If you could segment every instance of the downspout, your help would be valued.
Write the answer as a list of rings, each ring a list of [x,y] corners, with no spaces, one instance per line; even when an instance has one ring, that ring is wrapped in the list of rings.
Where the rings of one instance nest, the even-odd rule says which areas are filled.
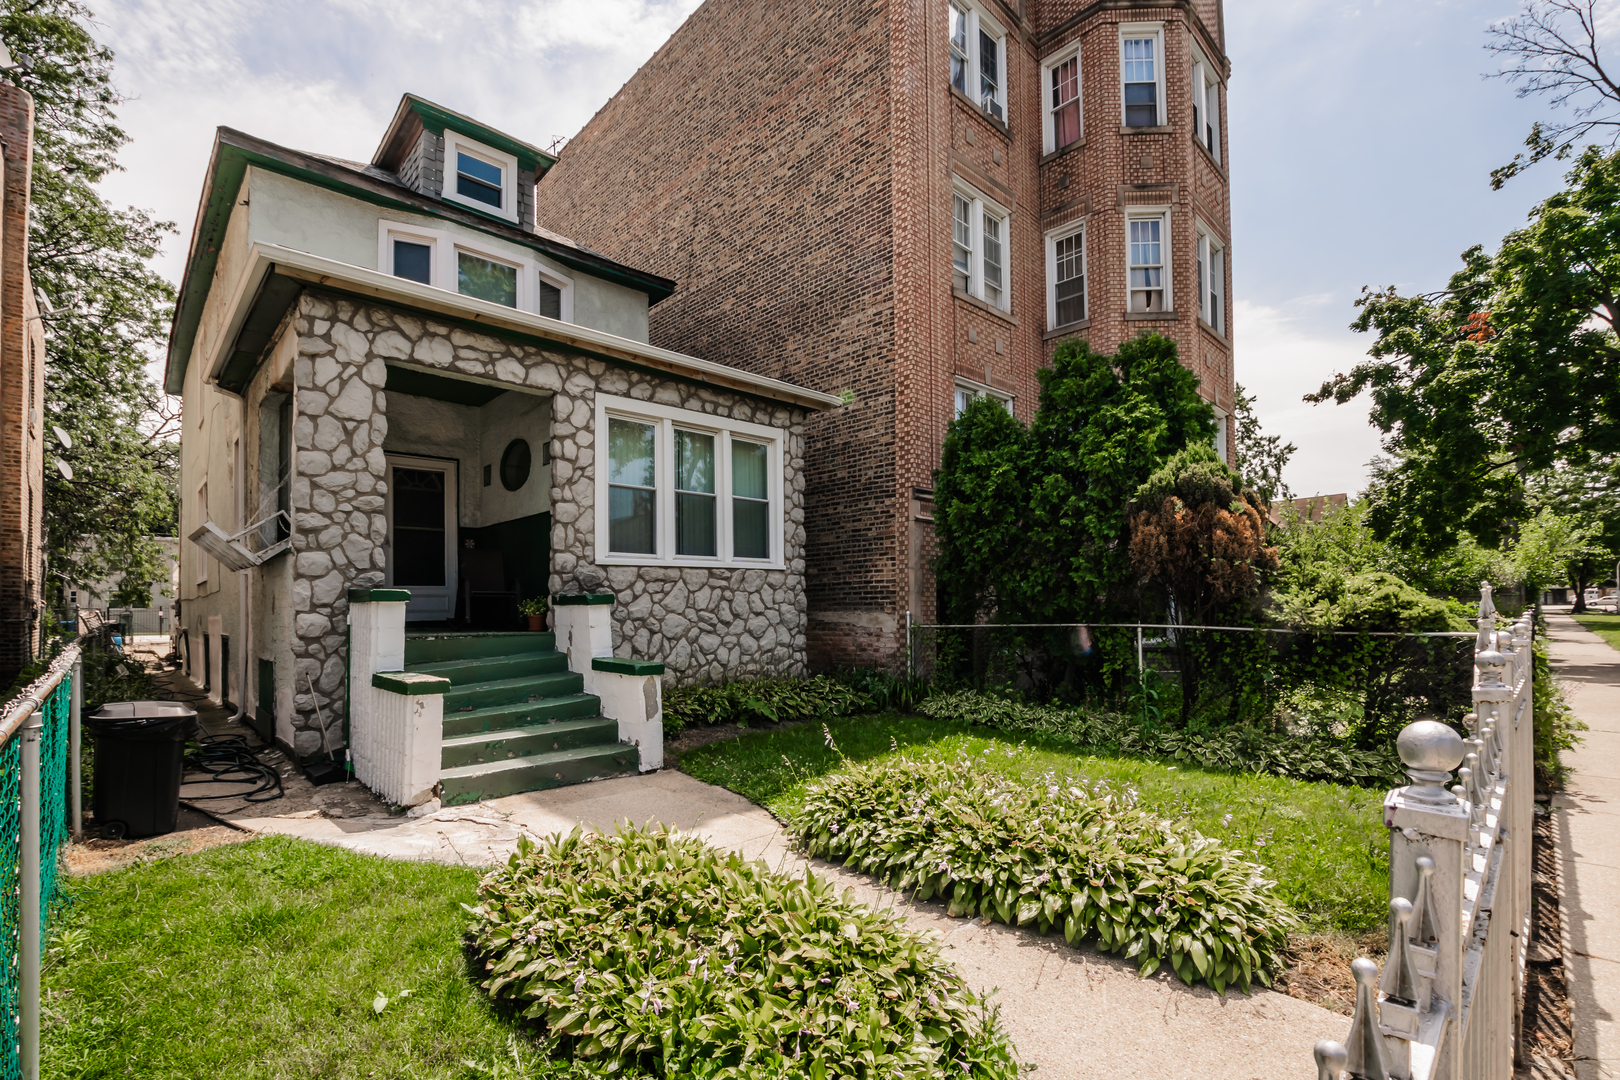
[[[239,616],[238,639],[241,643],[238,706],[236,712],[228,718],[229,722],[241,722],[245,718],[248,695],[251,648],[251,621],[249,615],[249,603],[248,568],[238,572],[239,588]],[[246,516],[245,479],[246,399],[239,395],[231,395],[237,398],[239,405],[239,417],[234,466],[234,492],[237,529],[241,528]],[[227,685],[222,691],[228,689],[228,673],[224,675]]]

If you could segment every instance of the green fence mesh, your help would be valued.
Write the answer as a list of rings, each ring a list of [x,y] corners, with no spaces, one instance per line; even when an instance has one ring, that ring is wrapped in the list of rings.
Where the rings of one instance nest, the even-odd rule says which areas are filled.
[[[20,868],[19,856],[21,777],[21,733],[0,746],[0,941],[3,945],[4,966],[0,976],[0,1080],[21,1080],[18,1055]],[[68,837],[68,767],[71,679],[68,674],[45,700],[40,752],[41,776],[41,905],[42,949],[50,911],[58,897],[60,849]]]

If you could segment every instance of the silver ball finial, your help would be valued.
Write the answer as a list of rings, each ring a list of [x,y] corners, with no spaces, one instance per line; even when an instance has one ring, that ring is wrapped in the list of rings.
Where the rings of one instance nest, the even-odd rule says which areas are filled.
[[[1397,739],[1397,750],[1413,783],[1406,790],[1407,798],[1439,806],[1451,803],[1453,798],[1443,789],[1452,771],[1463,758],[1465,747],[1462,739],[1446,724],[1432,720],[1419,720],[1403,729]]]
[[[1318,1080],[1340,1080],[1348,1063],[1348,1051],[1342,1044],[1329,1040],[1321,1040],[1314,1045],[1314,1055],[1318,1070]]]

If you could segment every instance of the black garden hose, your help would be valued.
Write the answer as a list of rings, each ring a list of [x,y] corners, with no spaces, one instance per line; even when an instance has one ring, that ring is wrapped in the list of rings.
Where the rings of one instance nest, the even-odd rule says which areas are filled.
[[[237,799],[249,803],[266,802],[283,797],[282,777],[276,770],[259,759],[255,750],[244,737],[236,735],[205,735],[198,739],[198,748],[185,754],[184,763],[186,773],[202,772],[204,777],[185,776],[182,784],[212,783],[251,786],[250,791],[198,796],[184,795],[182,801],[189,802],[224,799]]]

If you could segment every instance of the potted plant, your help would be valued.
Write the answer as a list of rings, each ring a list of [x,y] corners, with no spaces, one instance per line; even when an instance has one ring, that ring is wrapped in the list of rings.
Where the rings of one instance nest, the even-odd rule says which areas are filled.
[[[521,601],[518,605],[518,612],[527,619],[529,631],[539,631],[544,629],[544,621],[548,606],[548,600],[544,597],[533,597]]]

